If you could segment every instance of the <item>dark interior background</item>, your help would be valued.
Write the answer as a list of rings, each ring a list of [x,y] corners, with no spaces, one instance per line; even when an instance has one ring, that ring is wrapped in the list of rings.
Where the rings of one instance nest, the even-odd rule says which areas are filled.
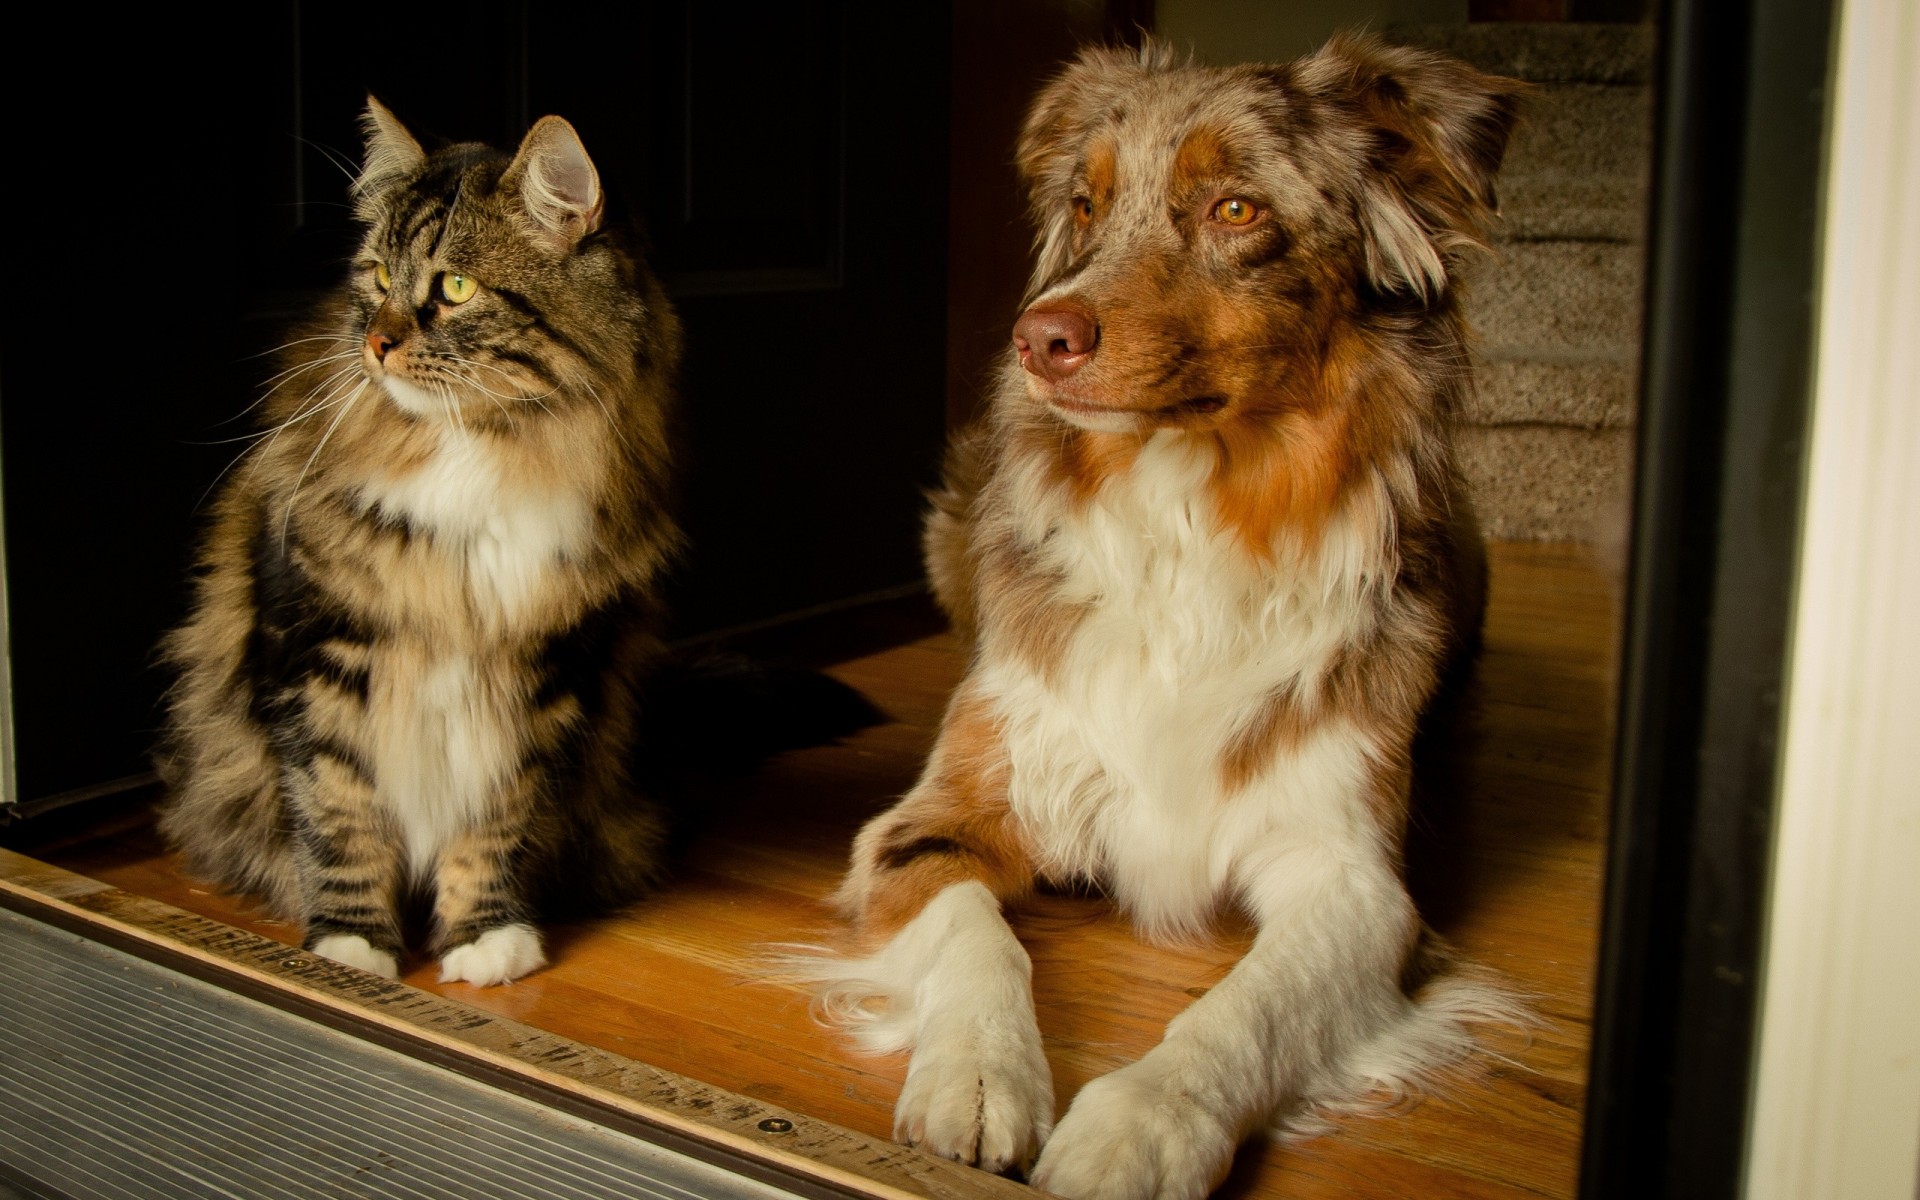
[[[1155,26],[1155,0],[972,0],[877,8],[834,0],[724,8],[663,0],[561,15],[518,0],[477,0],[454,9],[405,1],[369,10],[329,0],[198,10],[42,8],[12,19],[0,56],[13,132],[6,244],[9,317],[0,340],[0,482],[3,487],[17,797],[32,801],[144,773],[164,680],[150,665],[157,638],[182,615],[188,553],[214,480],[245,448],[246,410],[273,366],[258,355],[335,280],[353,240],[344,193],[359,156],[358,114],[372,91],[422,137],[513,144],[535,117],[557,111],[577,125],[613,196],[641,218],[688,331],[680,515],[693,546],[669,585],[676,635],[690,638],[917,587],[920,492],[935,481],[943,431],[975,411],[992,362],[1004,352],[1028,268],[1029,234],[1011,160],[1019,121],[1038,84],[1085,43],[1134,40]],[[1638,19],[1647,0],[1468,0],[1471,19]],[[1328,22],[1364,22],[1378,5],[1298,0]]]
[[[113,784],[145,772],[164,678],[150,666],[155,642],[185,611],[185,566],[214,481],[246,447],[247,408],[274,367],[260,354],[335,281],[354,240],[344,194],[361,152],[357,119],[371,91],[422,137],[513,145],[535,117],[555,111],[575,123],[617,203],[639,218],[687,328],[680,514],[692,547],[669,586],[677,636],[696,637],[918,587],[921,491],[935,481],[944,430],[973,411],[989,364],[1004,349],[1027,269],[1028,236],[1011,151],[1023,109],[1041,80],[1085,42],[1134,38],[1152,26],[1152,0],[972,0],[876,10],[833,0],[727,9],[663,0],[560,19],[515,0],[446,7],[403,2],[368,11],[322,0],[199,13],[40,11],[15,19],[0,56],[17,149],[8,196],[9,321],[0,337],[0,432],[18,798],[29,801]]]
[[[950,9],[941,3],[895,7],[880,22],[829,0],[737,10],[682,1],[595,9],[589,20],[518,2],[365,7],[310,0],[200,12],[136,9],[108,20],[75,7],[15,21],[1,56],[16,153],[9,171],[8,320],[0,351],[0,404],[18,792],[27,801],[144,772],[164,678],[150,667],[155,641],[183,612],[188,553],[213,480],[245,447],[246,409],[273,368],[259,354],[334,281],[354,242],[344,192],[361,153],[357,118],[370,91],[422,137],[513,145],[535,117],[555,111],[576,124],[612,195],[641,217],[688,331],[681,517],[694,547],[669,585],[678,636],[697,635],[917,585],[919,492],[935,479],[944,423]]]

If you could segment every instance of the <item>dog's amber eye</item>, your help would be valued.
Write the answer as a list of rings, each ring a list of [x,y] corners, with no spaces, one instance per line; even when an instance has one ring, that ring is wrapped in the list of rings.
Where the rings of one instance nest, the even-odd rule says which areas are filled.
[[[1236,197],[1230,197],[1221,200],[1214,205],[1211,215],[1214,219],[1231,226],[1243,227],[1252,223],[1260,214],[1260,209],[1249,201]]]
[[[441,292],[446,301],[456,305],[461,304],[472,298],[477,289],[477,283],[470,277],[458,273],[448,272],[441,275]]]
[[[1085,196],[1075,196],[1072,202],[1072,209],[1074,218],[1077,223],[1084,226],[1090,223],[1094,214],[1094,206],[1090,198]]]
[[[377,287],[383,292],[389,291],[392,285],[392,281],[389,269],[384,264],[375,262],[374,267],[374,277]]]

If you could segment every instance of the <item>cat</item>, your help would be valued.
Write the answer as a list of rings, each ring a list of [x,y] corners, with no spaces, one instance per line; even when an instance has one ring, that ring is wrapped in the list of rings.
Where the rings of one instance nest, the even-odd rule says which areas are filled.
[[[608,221],[600,177],[572,125],[555,115],[537,121],[512,156],[475,143],[427,151],[386,107],[368,99],[364,167],[350,190],[364,237],[348,279],[311,330],[295,340],[265,402],[261,439],[219,492],[197,562],[191,613],[164,641],[160,657],[175,673],[157,766],[168,791],[160,827],[191,871],[303,921],[305,946],[317,954],[392,978],[399,972],[410,902],[429,908],[441,981],[503,984],[545,965],[539,919],[631,900],[658,878],[667,823],[661,801],[643,793],[634,766],[649,754],[648,673],[663,659],[658,581],[683,540],[669,511],[669,420],[683,335],[673,308],[621,223]]]

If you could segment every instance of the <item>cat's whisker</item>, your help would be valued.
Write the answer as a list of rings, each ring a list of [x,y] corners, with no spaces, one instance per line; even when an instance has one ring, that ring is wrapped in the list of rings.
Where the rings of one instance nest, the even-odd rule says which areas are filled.
[[[249,469],[248,478],[252,477],[278,437],[287,429],[343,402],[349,405],[371,381],[362,376],[358,388],[343,400],[342,395],[354,381],[346,379],[334,385],[325,396],[315,399],[316,388],[292,417],[270,430],[265,431],[259,436],[265,440],[242,452],[241,458],[257,449],[258,453]],[[329,379],[337,379],[348,372],[338,372]]]
[[[300,136],[298,140],[318,152],[332,165],[341,170],[351,184],[358,179],[358,173],[351,161],[340,152],[319,142]]]
[[[350,340],[337,334],[321,334],[292,339],[281,344],[245,357],[244,361],[268,357],[296,346],[316,342],[333,342],[345,345],[350,344]]]
[[[278,434],[296,422],[304,420],[340,402],[337,400],[307,408],[275,428],[236,438],[201,444],[214,445],[230,444],[237,441],[248,440],[252,442],[231,459],[218,473],[196,503],[196,509],[203,505],[218,485],[242,461],[253,455],[246,477],[251,479],[267,456],[266,452]]]
[[[304,464],[288,497],[280,535],[281,546],[284,553],[296,499],[307,475],[333,435],[364,391],[368,381],[364,380],[344,402],[342,407]]]
[[[500,407],[505,408],[504,402],[520,403],[541,401],[556,394],[559,389],[553,389],[539,395],[513,394],[500,393],[486,387],[470,376],[462,379],[463,384],[483,394],[493,400]]]
[[[501,412],[511,428],[518,428],[518,423],[514,413],[507,406],[503,401],[508,398],[502,397],[481,385],[474,379],[469,376],[462,376],[460,381],[463,385],[479,392],[486,396],[490,403]]]
[[[516,402],[537,402],[557,394],[560,389],[556,386],[537,396],[528,394],[503,394],[487,388],[473,373],[472,368],[487,369],[499,374],[511,384],[519,382],[515,376],[496,364],[450,355],[449,359],[467,370],[459,376],[461,382],[472,388],[498,400]]]
[[[350,373],[359,362],[359,352],[355,350],[327,356],[280,373],[268,381],[272,384],[259,397],[233,417],[225,418],[219,424],[229,423],[251,412],[267,401],[299,372],[339,362],[349,362],[348,366],[337,371],[323,379],[313,390],[327,387],[330,382],[342,375]]]
[[[253,452],[256,446],[248,446],[230,460],[217,474],[196,502],[194,508],[196,512],[203,506],[219,484],[233,469],[243,459]]]
[[[336,371],[311,388],[288,419],[265,433],[274,434],[306,418],[315,412],[326,407],[348,387],[352,385],[353,366]]]
[[[429,385],[440,397],[447,410],[454,425],[464,437],[467,431],[460,410],[460,404],[451,387],[444,382],[438,379],[429,381]]]
[[[309,394],[326,387],[333,379],[354,369],[359,356],[342,354],[322,358],[278,374],[269,381],[270,385],[238,415],[244,415],[263,404],[284,387],[304,374],[340,363],[348,364],[336,369],[309,389]]]
[[[268,428],[254,430],[234,437],[187,442],[192,445],[215,446],[243,442],[258,443],[306,419],[329,405],[324,402],[315,404],[311,394],[293,414],[278,424]]]
[[[463,387],[483,394],[503,415],[510,426],[517,428],[517,422],[512,411],[502,401],[512,397],[502,397],[481,385],[469,372],[453,373],[453,378]]]
[[[616,439],[630,454],[635,450],[615,420],[611,411],[591,383],[583,380],[582,385],[603,413],[609,429]]]
[[[301,373],[332,363],[359,359],[360,355],[356,348],[325,355],[294,365],[267,377],[262,384],[277,386],[284,381]]]

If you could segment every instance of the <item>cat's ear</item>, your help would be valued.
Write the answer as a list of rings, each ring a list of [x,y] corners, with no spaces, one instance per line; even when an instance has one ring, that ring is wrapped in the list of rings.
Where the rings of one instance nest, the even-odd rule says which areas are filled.
[[[374,97],[369,96],[361,121],[365,145],[363,169],[351,189],[357,213],[364,219],[373,217],[379,195],[414,172],[424,163],[426,156],[421,146],[392,113]]]
[[[529,217],[543,230],[570,246],[600,228],[604,210],[604,196],[596,170],[573,126],[558,116],[545,116],[528,132],[503,179],[503,186],[518,192]]]

